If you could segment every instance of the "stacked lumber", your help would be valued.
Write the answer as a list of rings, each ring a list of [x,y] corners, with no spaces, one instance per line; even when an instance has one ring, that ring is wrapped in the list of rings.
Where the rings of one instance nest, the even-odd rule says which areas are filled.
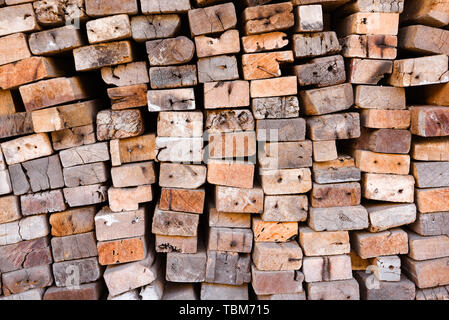
[[[206,167],[202,165],[203,151],[203,114],[197,110],[194,88],[198,83],[197,68],[193,60],[196,52],[194,41],[187,36],[178,35],[181,19],[187,19],[187,14],[191,8],[189,1],[176,1],[166,7],[160,6],[159,13],[154,1],[142,1],[142,10],[144,14],[162,13],[158,19],[176,19],[179,25],[167,35],[158,31],[162,36],[146,39],[146,47],[149,63],[150,84],[151,88],[148,92],[148,111],[157,114],[156,158],[160,163],[159,179],[160,197],[155,207],[152,223],[152,231],[155,235],[155,247],[157,252],[166,253],[165,280],[175,285],[173,290],[187,299],[197,299],[197,294],[194,289],[194,284],[205,280],[206,256],[203,243],[199,233],[199,219],[203,212],[205,197],[204,185],[206,178]],[[167,15],[174,12],[178,13],[175,15]],[[143,8],[148,6],[148,12]]]
[[[337,146],[337,141],[359,138],[360,134],[359,114],[348,110],[354,105],[354,94],[350,79],[347,78],[342,49],[335,31],[325,30],[321,5],[298,6],[298,18],[301,25],[297,26],[297,32],[314,32],[305,34],[301,33],[293,36],[297,59],[308,59],[293,67],[301,87],[300,95],[300,103],[307,118],[307,133],[313,144],[313,182],[310,195],[310,206],[307,224],[299,227],[299,241],[304,251],[303,268],[308,300],[324,300],[328,299],[359,300],[359,285],[353,278],[349,254],[350,250],[349,231],[367,228],[368,219],[366,210],[360,206],[361,191],[360,186],[360,171],[355,167],[353,159],[344,154],[344,150]],[[315,21],[307,21],[306,17],[315,17]],[[307,13],[311,11],[315,14]]]
[[[205,133],[204,138],[207,143],[204,158],[207,164],[207,181],[211,186],[213,194],[207,205],[207,222],[204,228],[206,236],[206,264],[204,281],[201,285],[200,300],[249,300],[248,285],[251,279],[251,260],[250,255],[253,245],[253,234],[251,230],[251,213],[261,212],[263,205],[263,194],[260,188],[254,187],[254,178],[256,146],[255,121],[250,109],[249,82],[240,78],[237,55],[240,51],[240,33],[237,29],[237,10],[232,2],[210,5],[212,1],[203,1],[206,6],[189,11],[190,30],[195,39],[198,61],[199,82],[203,84],[203,95],[205,123]],[[215,17],[206,23],[201,20],[204,15]]]
[[[253,290],[258,299],[281,299],[304,300],[303,275],[300,271],[303,253],[296,239],[298,232],[298,222],[305,221],[307,216],[308,200],[304,194],[311,189],[311,175],[309,167],[312,163],[312,143],[305,138],[305,120],[299,117],[299,109],[297,77],[284,74],[287,66],[294,62],[294,52],[288,48],[290,41],[285,31],[295,26],[295,12],[298,8],[287,2],[245,8],[243,13],[246,36],[242,38],[245,54],[242,55],[242,66],[245,79],[250,81],[250,92],[252,108],[256,121],[256,131],[258,147],[258,175],[264,195],[261,199],[264,203],[253,213],[260,213],[252,217],[252,228],[254,235],[251,270]]]
[[[42,13],[35,9],[43,3],[22,3],[27,1],[9,1],[11,5],[0,9],[2,24],[1,37],[0,82],[1,110],[0,115],[3,156],[1,170],[1,197],[1,258],[2,288],[5,299],[55,299],[63,297],[75,299],[91,298],[96,299],[100,298],[102,271],[98,262],[93,220],[96,208],[92,206],[105,200],[105,164],[94,161],[90,151],[75,159],[71,148],[95,143],[94,122],[100,104],[84,78],[74,75],[70,57],[64,56],[64,52],[83,44],[79,31],[72,26],[53,29],[56,37],[64,34],[67,40],[53,44],[35,39],[48,36],[39,25],[43,18]],[[93,168],[98,171],[98,179],[92,179]],[[103,161],[109,160],[109,151],[102,152],[107,156]],[[90,165],[83,168],[84,160]],[[16,19],[21,15],[25,19]]]
[[[407,101],[411,119],[410,130],[413,136],[411,155],[411,173],[416,180],[415,199],[418,212],[416,222],[411,225],[408,234],[409,250],[408,255],[401,257],[404,271],[417,287],[416,299],[423,300],[449,299],[449,294],[446,287],[449,283],[448,263],[449,235],[446,222],[449,206],[447,195],[449,191],[449,182],[447,178],[447,169],[449,164],[448,153],[441,148],[447,143],[449,136],[448,81],[447,65],[448,51],[447,41],[449,34],[444,28],[448,24],[449,8],[436,1],[416,1],[412,3],[406,2],[404,13],[401,17],[403,24],[399,31],[399,48],[404,49],[404,54],[413,56],[398,63],[413,63],[415,67],[408,76],[411,79],[400,83],[400,86],[410,86],[417,89],[417,100],[408,92],[414,98]],[[439,11],[437,17],[435,9]]]
[[[95,226],[97,241],[98,259],[99,265],[106,266],[104,277],[110,300],[153,300],[161,299],[164,287],[161,262],[156,256],[154,248],[154,240],[148,228],[150,218],[149,213],[152,208],[149,204],[153,199],[153,186],[156,182],[155,159],[155,133],[148,132],[142,110],[146,105],[146,93],[149,80],[146,61],[139,61],[136,57],[131,41],[133,35],[132,22],[128,14],[137,14],[137,2],[132,0],[111,3],[107,6],[97,1],[86,1],[86,12],[91,18],[86,24],[87,37],[89,44],[73,50],[75,67],[78,72],[98,70],[106,86],[111,108],[98,111],[96,118],[96,136],[110,153],[111,167],[107,168],[107,176],[111,178],[112,185],[107,190],[108,205],[100,209],[95,216]]]
[[[405,89],[392,82],[396,65],[399,19],[400,14],[403,10],[404,1],[390,1],[392,5],[362,1],[356,1],[343,7],[340,12],[344,17],[339,28],[339,33],[349,68],[350,83],[354,84],[355,98],[355,107],[360,111],[361,123],[361,134],[350,147],[356,166],[362,173],[362,195],[364,199],[363,206],[367,216],[365,230],[351,232],[352,257],[355,276],[359,284],[361,298],[370,300],[375,299],[397,300],[414,299],[415,294],[412,282],[401,275],[401,265],[399,255],[408,253],[407,233],[399,227],[412,223],[416,218],[416,208],[414,204],[414,178],[409,174],[411,134],[408,130],[410,125],[410,113],[406,108]]]
[[[436,0],[170,0],[0,0],[0,300],[414,300],[449,299],[449,1]]]

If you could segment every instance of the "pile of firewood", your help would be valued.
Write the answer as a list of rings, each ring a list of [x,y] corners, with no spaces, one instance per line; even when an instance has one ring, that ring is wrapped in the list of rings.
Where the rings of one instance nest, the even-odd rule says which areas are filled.
[[[97,300],[102,299],[119,300],[386,300],[449,299],[449,0],[236,0],[0,0],[0,300]]]

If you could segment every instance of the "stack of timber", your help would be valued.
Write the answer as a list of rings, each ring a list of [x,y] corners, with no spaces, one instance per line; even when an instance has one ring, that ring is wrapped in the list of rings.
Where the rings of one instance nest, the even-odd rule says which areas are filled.
[[[190,30],[195,40],[197,52],[199,82],[202,83],[205,121],[205,133],[204,138],[207,143],[204,157],[207,164],[207,181],[211,186],[211,197],[208,201],[207,211],[208,215],[205,226],[207,256],[204,282],[201,285],[200,300],[249,300],[248,284],[251,280],[250,267],[250,255],[253,245],[253,234],[251,230],[251,213],[261,212],[263,207],[263,194],[260,188],[254,186],[256,147],[255,120],[250,109],[249,82],[240,79],[239,60],[237,56],[240,52],[240,33],[237,29],[237,12],[234,4],[229,2],[190,10],[189,15]],[[207,21],[202,21],[202,16],[214,17]],[[213,1],[202,1],[207,5]]]
[[[203,156],[203,113],[197,109],[194,87],[198,84],[199,76],[195,62],[195,44],[188,34],[180,35],[179,29],[189,29],[181,24],[181,20],[187,20],[191,7],[189,1],[174,1],[164,5],[158,5],[161,1],[142,1],[143,14],[163,14],[154,17],[168,21],[177,19],[177,27],[164,36],[162,32],[156,32],[156,36],[144,39],[150,67],[149,71],[151,88],[148,92],[148,111],[157,115],[156,157],[160,164],[159,177],[160,195],[155,208],[152,223],[152,231],[155,235],[155,247],[157,252],[165,253],[165,281],[172,283],[171,288],[185,299],[199,299],[194,284],[205,281],[206,254],[199,230],[199,222],[204,210],[205,196],[206,167],[202,164]]]
[[[399,227],[412,223],[416,218],[416,207],[414,203],[414,179],[410,174],[410,152],[411,136],[409,131],[410,123],[410,113],[406,107],[405,89],[392,82],[398,61],[394,61],[397,56],[399,17],[404,7],[404,1],[397,1],[390,7],[378,2],[356,1],[343,7],[340,12],[345,16],[338,28],[349,68],[350,82],[354,84],[355,106],[360,111],[361,125],[361,135],[350,147],[356,166],[362,173],[362,188],[363,206],[367,214],[365,230],[351,232],[352,255],[356,279],[359,283],[361,298],[371,300],[414,300],[415,292],[413,283],[401,274],[401,263],[398,255],[408,253],[407,233]]]
[[[309,198],[309,211],[307,224],[299,227],[299,241],[304,251],[303,270],[308,300],[325,300],[330,299],[359,300],[359,291],[357,283],[353,278],[350,259],[349,230],[358,230],[367,227],[367,212],[360,205],[360,171],[355,168],[353,159],[343,154],[336,142],[360,137],[360,127],[359,114],[349,110],[354,104],[353,86],[348,82],[342,51],[336,32],[324,29],[325,25],[320,5],[299,6],[297,19],[301,25],[297,26],[297,32],[311,32],[305,34],[301,33],[294,36],[297,59],[301,59],[294,68],[300,87],[300,105],[307,118],[307,133],[313,144],[313,182]]]
[[[108,5],[103,1],[86,1],[86,11],[91,18],[86,24],[86,31],[89,44],[73,51],[75,67],[78,72],[97,70],[108,89],[107,94],[110,100],[110,108],[97,112],[96,125],[97,140],[109,147],[111,166],[107,170],[113,184],[107,190],[108,205],[100,209],[95,216],[95,225],[97,240],[98,259],[101,266],[106,266],[104,280],[108,290],[108,300],[161,300],[164,286],[161,262],[156,256],[153,237],[148,227],[150,218],[149,213],[152,208],[149,203],[153,200],[153,186],[156,182],[155,159],[155,134],[150,132],[151,127],[146,124],[143,116],[146,99],[147,83],[149,82],[147,61],[139,61],[131,40],[134,36],[132,21],[127,14],[137,14],[137,1],[128,1],[114,2]]]
[[[88,80],[74,71],[71,55],[65,53],[84,44],[80,30],[70,25],[53,29],[55,39],[53,43],[42,40],[49,37],[49,31],[42,31],[42,25],[61,26],[64,21],[56,21],[40,10],[44,1],[7,1],[7,7],[0,8],[1,29],[0,34],[0,97],[1,147],[4,158],[1,167],[1,194],[11,194],[1,197],[1,239],[0,269],[4,299],[100,299],[102,270],[98,262],[93,220],[95,209],[93,205],[106,201],[107,178],[105,161],[109,161],[109,153],[107,149],[97,158],[90,151],[76,155],[75,148],[85,145],[89,147],[97,142],[94,127],[96,115],[102,104],[89,87],[95,84],[95,79]],[[63,18],[70,20],[80,13],[73,11]]]
[[[449,0],[0,0],[0,300],[413,300],[449,300]]]
[[[399,63],[395,78],[400,80],[397,86],[410,87],[407,92],[407,102],[411,120],[412,147],[411,154],[411,173],[416,180],[415,201],[418,211],[416,222],[411,225],[408,231],[409,253],[401,258],[404,271],[417,287],[416,299],[421,300],[449,299],[449,272],[448,268],[449,244],[449,225],[447,221],[449,209],[449,180],[448,176],[449,160],[447,148],[449,141],[449,87],[448,60],[449,48],[448,44],[449,32],[446,28],[449,21],[449,8],[447,3],[435,1],[407,1],[401,20],[402,25],[399,31],[399,48],[403,50],[404,59],[394,63]],[[413,64],[413,69],[401,69],[408,64]],[[402,78],[403,71],[410,72]]]
[[[252,217],[252,227],[254,234],[254,244],[251,269],[253,290],[258,299],[275,299],[306,300],[303,285],[304,276],[301,272],[303,253],[297,241],[298,223],[307,220],[308,201],[306,193],[311,189],[312,142],[306,139],[306,120],[299,117],[298,81],[299,77],[285,74],[287,65],[291,70],[294,59],[298,55],[295,36],[290,37],[283,31],[296,29],[299,33],[302,25],[311,27],[318,22],[308,20],[315,19],[314,8],[319,11],[321,18],[321,6],[295,6],[291,3],[285,2],[247,8],[244,12],[244,19],[246,36],[241,40],[247,53],[242,56],[242,63],[245,79],[250,80],[252,110],[257,120],[256,128],[258,147],[258,174],[265,197],[262,214]],[[308,21],[299,21],[301,9],[309,10],[311,15],[307,17]],[[293,42],[294,51],[288,47]],[[270,16],[279,17],[268,20]],[[269,23],[262,23],[266,18]],[[259,43],[267,45],[254,45]]]

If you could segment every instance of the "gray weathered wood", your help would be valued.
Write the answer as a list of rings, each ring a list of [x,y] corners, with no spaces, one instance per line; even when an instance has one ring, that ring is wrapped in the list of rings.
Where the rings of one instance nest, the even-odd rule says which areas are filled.
[[[77,147],[71,149],[65,150],[60,152],[61,162],[64,168],[80,165],[98,162],[102,162],[109,161],[110,157],[108,145],[106,142],[101,142],[99,143],[93,144]]]
[[[202,138],[191,138],[169,137],[156,137],[156,143],[157,159],[161,162],[200,163],[203,159],[203,146],[204,142]]]
[[[179,12],[186,12],[191,9],[189,0],[173,0],[168,2],[161,0],[141,0],[141,6],[143,14],[166,13]]]
[[[197,253],[193,254],[185,254],[173,252],[171,253],[167,253],[166,278],[167,281],[174,282],[190,283],[203,282],[205,281],[206,263],[207,258],[205,249],[200,247]]]
[[[244,110],[228,110],[206,111],[205,129],[209,132],[213,132],[215,133],[222,132],[245,131],[253,131],[255,127],[254,119],[252,113],[248,110],[242,109]]]
[[[293,222],[297,221],[303,222],[307,220],[308,210],[308,200],[307,196],[301,195],[289,195],[285,196],[265,196],[264,211],[261,216],[262,220],[272,222],[276,221],[283,222]]]
[[[0,225],[1,236],[0,237],[0,246],[3,246],[17,243],[21,241],[23,241],[22,240],[19,229],[19,221],[15,221],[13,222],[6,223]]]
[[[351,84],[342,84],[324,88],[305,90],[300,92],[301,105],[307,115],[320,115],[332,113],[349,109],[354,103],[354,98],[353,89]]]
[[[292,119],[279,119],[257,120],[257,124],[256,131],[258,141],[269,141],[282,142],[297,141],[301,141],[305,140],[306,132],[306,121],[302,118],[296,118]]]
[[[327,184],[349,182],[355,182],[361,180],[361,172],[359,168],[353,167],[344,167],[342,168],[316,169],[313,169],[313,177],[314,181],[320,184]]]
[[[102,273],[97,257],[91,258],[76,260],[60,262],[54,263],[52,267],[55,281],[55,285],[59,287],[70,287],[92,282],[101,279]]]
[[[162,187],[169,187],[176,188],[195,189],[201,187],[206,181],[206,174],[207,170],[206,166],[196,165],[187,165],[177,164],[163,163],[160,165],[159,184]]]
[[[416,292],[416,300],[445,300],[449,299],[449,286],[442,286],[438,287],[425,289],[417,289]]]
[[[161,267],[160,265],[160,261],[155,261],[155,255],[153,251],[150,251],[144,259],[140,261],[117,265],[108,266],[104,274],[104,279],[109,292],[111,295],[115,296],[128,291],[144,286],[153,282],[159,276]]]
[[[360,117],[358,113],[343,113],[341,114],[329,115],[310,117],[312,118],[307,119],[307,128],[310,138],[315,141],[342,139],[349,139],[358,138],[360,135]]]
[[[194,110],[196,107],[194,91],[192,88],[183,88],[179,89],[157,90],[152,90],[148,91],[148,109],[150,112],[171,111],[179,111]]]
[[[104,241],[143,236],[145,235],[146,229],[147,217],[145,207],[135,211],[119,212],[113,212],[107,207],[103,207],[102,210],[97,213],[95,217],[96,235],[97,241]]]
[[[292,142],[268,142],[264,143],[263,148],[261,145],[258,155],[260,167],[264,169],[294,169],[308,167],[312,166],[312,143],[309,139],[304,141]]]
[[[310,208],[310,215],[308,224],[314,231],[330,231],[361,230],[367,228],[369,224],[367,210],[361,204],[356,206],[325,208]]]
[[[241,285],[250,282],[251,278],[250,269],[250,263],[251,259],[249,254],[243,254],[231,252],[217,251],[207,251],[206,273],[205,280],[210,283],[226,284],[233,285]]]
[[[180,15],[172,14],[162,15],[153,15],[135,16],[131,18],[131,25],[132,35],[133,39],[137,42],[142,42],[153,39],[162,38],[166,38],[175,36],[180,29],[181,25],[181,20]]]
[[[198,60],[198,81],[202,83],[229,80],[235,80],[239,78],[239,74],[237,60],[235,56],[230,56],[225,55],[213,57],[203,58]]]
[[[418,213],[416,221],[410,225],[410,228],[417,233],[424,236],[443,235],[445,234],[449,236],[449,214],[446,212],[438,212],[434,213],[425,213],[427,214]]]
[[[376,285],[372,285],[372,280],[373,275],[368,274],[362,271],[357,271],[355,274],[355,278],[358,282],[360,287],[361,299],[366,300],[415,300],[415,292],[416,288],[413,282],[408,279],[404,276],[401,277],[399,282],[376,281]]]
[[[102,183],[108,181],[109,177],[109,171],[105,163],[101,162],[97,163],[94,163],[78,166],[68,168],[64,168],[63,173],[66,187],[74,187],[83,186]]]
[[[152,232],[156,234],[166,235],[173,236],[196,236],[198,231],[199,215],[195,214],[186,213],[170,211],[163,211],[158,208],[156,208],[154,213],[152,227]]]
[[[150,68],[150,72],[151,86],[152,89],[170,89],[174,88],[196,86],[198,82],[197,75],[197,69],[196,65],[184,65],[182,66],[156,67]]]
[[[64,186],[62,172],[61,163],[58,155],[47,157],[29,161],[21,164],[14,165],[10,167],[11,179],[15,195],[21,195],[30,192],[38,192],[47,190],[60,188]]]
[[[251,267],[252,279],[252,285],[254,290],[256,294],[261,295],[275,294],[284,293],[298,293],[304,291],[303,286],[304,275],[300,272],[292,270],[282,271],[264,271],[258,270],[253,263]]]
[[[20,238],[25,241],[26,240],[31,240],[47,236],[50,232],[48,221],[46,215],[36,215],[32,216],[26,217],[19,221],[19,230]]]
[[[327,31],[325,32],[307,33],[301,34],[297,34],[293,35],[293,50],[296,59],[308,58],[313,57],[337,54],[341,49],[336,33],[332,31]]]
[[[252,100],[252,110],[256,119],[272,119],[293,118],[298,117],[300,108],[298,98],[295,96],[288,96],[286,97],[276,97],[260,98],[256,98]]]
[[[158,40],[153,40],[146,42],[146,48],[150,64],[150,66],[163,66],[172,65],[185,64],[191,61],[194,55],[195,50],[195,46],[193,42],[188,38],[184,36],[178,36],[180,37]]]
[[[415,204],[390,204],[392,205],[384,204],[371,204],[365,206],[368,212],[370,222],[369,231],[374,232],[379,232],[393,228],[405,225],[412,223],[416,220],[416,208]]]
[[[303,86],[313,85],[321,87],[336,85],[346,82],[346,74],[343,56],[339,55],[334,56],[311,59],[307,64],[298,65],[294,67],[294,72],[298,79],[299,86]]]
[[[95,236],[93,232],[81,234],[63,237],[53,237],[51,240],[51,244],[53,256],[55,262],[67,261],[72,260],[85,258],[94,257],[98,255]]]
[[[248,300],[249,298],[248,285],[246,284],[238,286],[232,285],[215,284],[203,282],[201,285],[201,289],[200,296],[201,300],[219,300],[228,301],[237,300],[235,301]]]
[[[222,32],[235,27],[237,23],[237,18],[234,3],[230,2],[229,3],[212,6],[204,8],[193,9],[188,12],[189,23],[192,36],[197,36],[207,34]]]
[[[360,300],[359,285],[355,279],[349,279],[351,280],[346,280],[322,282],[307,283],[308,300]]]
[[[31,34],[29,38],[29,44],[31,52],[35,55],[51,55],[69,51],[84,45],[85,41],[81,30],[72,25],[68,25],[63,27],[42,31]]]
[[[412,162],[412,171],[415,178],[417,188],[424,188],[449,187],[449,162]]]
[[[106,110],[100,111],[97,115],[97,139],[100,141],[126,138],[138,136],[144,133],[144,124],[141,112],[139,109],[132,109],[128,110],[119,110],[121,111]]]
[[[211,251],[226,251],[231,252],[250,253],[252,249],[253,233],[250,229],[234,228],[218,228],[214,227],[209,229],[209,232],[207,244],[207,250]]]

